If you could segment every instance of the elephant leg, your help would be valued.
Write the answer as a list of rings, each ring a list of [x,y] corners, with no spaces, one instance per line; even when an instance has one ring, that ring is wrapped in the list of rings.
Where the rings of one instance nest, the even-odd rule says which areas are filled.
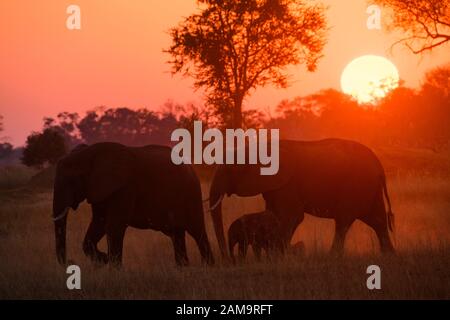
[[[194,239],[195,240],[200,252],[202,258],[202,262],[207,264],[209,265],[213,265],[214,263],[214,258],[212,252],[206,232],[203,227],[203,231],[194,232],[188,231],[188,232]]]
[[[298,212],[294,217],[290,217],[289,218],[288,213],[283,213],[283,212],[280,214],[285,215],[286,218],[284,222],[282,222],[283,226],[281,228],[281,235],[280,235],[282,243],[284,248],[288,248],[290,245],[291,240],[297,228],[302,222],[304,219],[304,213],[302,212]]]
[[[361,220],[371,227],[375,232],[379,241],[381,250],[384,253],[391,253],[395,252],[395,250],[390,238],[389,233],[389,231],[387,221],[384,222],[377,219],[373,217],[365,217],[361,218]]]
[[[345,219],[336,219],[335,222],[335,234],[331,250],[333,253],[342,254],[344,250],[344,248],[345,238],[348,231],[354,221],[353,219],[343,220]]]
[[[384,253],[391,253],[395,252],[395,250],[390,238],[387,224],[388,223],[384,224],[380,222],[374,221],[374,219],[366,218],[362,218],[361,220],[371,227],[375,232],[379,241],[381,250]]]
[[[229,249],[230,257],[233,264],[236,264],[236,260],[234,254],[234,246],[235,245],[229,247]]]
[[[125,226],[120,228],[107,229],[108,254],[108,259],[111,264],[115,267],[120,268],[122,264],[123,241],[125,233],[126,228]]]
[[[277,252],[275,248],[270,241],[265,247],[266,254],[269,260],[274,260],[278,259],[280,252]]]
[[[267,256],[268,256],[270,260],[276,261],[282,258],[283,256],[284,250],[277,247],[275,243],[271,242],[270,241],[266,247]]]
[[[171,236],[174,248],[176,265],[181,266],[187,266],[189,263],[187,255],[186,245],[185,238],[185,231],[183,230],[178,230],[174,232],[173,232]]]
[[[123,241],[128,224],[127,223],[128,215],[134,212],[134,195],[132,189],[127,189],[116,193],[110,199],[105,206],[106,232],[108,247],[108,262],[113,266],[119,268],[121,267],[122,263]]]
[[[246,259],[245,258],[247,254],[248,247],[248,243],[245,241],[239,241],[238,247],[240,260],[242,261]]]
[[[106,231],[108,247],[108,261],[115,267],[120,268],[122,264],[122,260],[123,242],[126,229],[128,225],[123,221],[122,210],[124,210],[119,205],[113,209],[109,210],[106,223]]]
[[[274,246],[277,251],[278,252],[279,252],[281,256],[284,256],[288,247],[283,245],[283,241],[279,238],[279,235],[277,235],[276,239],[274,241]],[[290,248],[290,244],[289,242],[289,246]]]
[[[390,238],[386,211],[385,210],[383,198],[381,192],[377,196],[377,200],[372,211],[369,215],[362,217],[361,220],[371,227],[375,231],[380,244],[381,251],[384,253],[391,253],[396,252]]]
[[[266,210],[272,211],[278,218],[280,225],[278,229],[280,238],[284,247],[288,248],[293,235],[296,229],[304,219],[304,207],[301,202],[288,191],[281,189],[279,191],[267,193],[263,195],[266,202]],[[282,192],[286,191],[287,196]]]
[[[267,260],[272,261],[274,258],[274,253],[271,247],[269,246],[271,245],[265,245],[263,248],[265,252],[267,259]]]
[[[389,235],[389,231],[387,226],[376,228],[375,231],[380,242],[381,251],[384,253],[394,253],[395,251],[394,247],[392,243]]]
[[[85,236],[83,243],[83,250],[86,256],[88,256],[93,262],[98,263],[102,263],[106,264],[108,261],[107,254],[98,250],[97,246],[98,242],[102,239],[106,232],[106,221],[101,211],[97,206],[93,205],[92,208],[93,214],[92,219]]]
[[[256,258],[259,262],[261,259],[261,246],[257,244],[254,244],[253,246],[253,250]]]

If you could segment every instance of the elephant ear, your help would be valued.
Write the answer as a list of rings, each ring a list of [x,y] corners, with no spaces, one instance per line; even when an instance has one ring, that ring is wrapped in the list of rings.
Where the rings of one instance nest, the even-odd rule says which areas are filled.
[[[110,196],[115,192],[129,184],[131,180],[132,172],[134,165],[134,156],[123,146],[117,145],[110,148],[99,150],[92,161],[91,169],[87,179],[87,199],[88,203],[96,203],[101,202]]]
[[[289,182],[294,172],[293,161],[292,156],[286,151],[280,148],[279,155],[279,169],[277,173],[273,175],[262,175],[260,169],[268,166],[263,166],[259,164],[251,165],[242,165],[240,168],[238,164],[231,174],[231,178],[233,186],[233,193],[239,196],[252,196],[269,191],[278,189]]]

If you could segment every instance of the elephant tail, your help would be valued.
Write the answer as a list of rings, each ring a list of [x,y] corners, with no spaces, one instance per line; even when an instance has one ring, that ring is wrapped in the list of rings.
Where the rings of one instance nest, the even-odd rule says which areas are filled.
[[[394,232],[395,226],[395,218],[393,213],[392,210],[390,199],[388,193],[385,175],[383,173],[382,180],[383,193],[387,203],[387,218],[388,226],[391,232]]]

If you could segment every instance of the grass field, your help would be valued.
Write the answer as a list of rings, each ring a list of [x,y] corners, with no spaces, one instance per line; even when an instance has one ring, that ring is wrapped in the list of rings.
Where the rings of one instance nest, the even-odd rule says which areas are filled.
[[[0,299],[18,298],[23,299],[38,298],[53,299],[100,299],[104,298],[125,299],[414,299],[450,299],[450,180],[448,174],[410,171],[399,173],[389,169],[388,185],[396,217],[396,231],[393,237],[397,252],[396,256],[383,256],[379,254],[377,241],[374,232],[359,221],[353,225],[347,237],[345,257],[338,257],[327,254],[334,232],[333,221],[308,216],[296,232],[293,241],[304,241],[307,251],[303,254],[290,254],[276,262],[263,261],[257,263],[251,256],[244,265],[233,266],[222,264],[217,256],[217,244],[212,229],[210,217],[206,214],[210,240],[218,261],[214,267],[201,266],[198,251],[188,236],[188,252],[192,266],[181,269],[175,267],[171,240],[158,232],[127,229],[124,247],[124,268],[119,271],[107,267],[95,268],[83,254],[80,246],[90,218],[89,205],[83,204],[75,214],[71,213],[68,224],[68,257],[80,265],[82,272],[82,290],[69,291],[66,287],[66,271],[57,264],[54,249],[53,223],[50,219],[52,192],[39,192],[26,188],[0,190]],[[226,228],[238,215],[263,208],[263,201],[259,198],[242,198],[232,197],[225,200],[224,214]],[[382,289],[370,291],[366,287],[366,267],[372,264],[380,265],[382,272]],[[99,246],[105,251],[105,240]],[[208,186],[204,183],[204,196]]]

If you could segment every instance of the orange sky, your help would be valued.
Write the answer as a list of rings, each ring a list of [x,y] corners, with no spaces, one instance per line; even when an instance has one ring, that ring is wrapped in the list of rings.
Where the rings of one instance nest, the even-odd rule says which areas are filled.
[[[20,0],[1,0],[0,5],[0,114],[4,116],[5,134],[14,145],[21,145],[30,131],[41,129],[43,116],[53,116],[60,111],[77,111],[81,113],[101,104],[112,107],[127,106],[133,108],[146,107],[157,110],[168,98],[181,103],[190,102],[201,102],[201,94],[192,92],[191,80],[169,75],[169,66],[164,62],[169,58],[161,51],[171,43],[166,31],[195,10],[195,0],[48,0],[42,1]],[[446,62],[446,49],[440,48],[421,58],[399,47],[390,55],[389,46],[396,40],[396,35],[389,35],[382,31],[370,31],[366,27],[368,1],[364,0],[323,0],[329,6],[328,15],[330,25],[329,40],[316,73],[306,73],[303,66],[291,68],[293,83],[290,88],[283,90],[268,88],[258,90],[245,104],[250,107],[274,107],[280,100],[310,93],[326,87],[339,88],[340,75],[346,64],[354,58],[366,54],[374,54],[386,56],[398,67],[400,76],[408,86],[417,86],[424,72],[430,68]],[[82,30],[72,32],[66,28],[66,9],[69,4],[78,4],[81,8]]]

